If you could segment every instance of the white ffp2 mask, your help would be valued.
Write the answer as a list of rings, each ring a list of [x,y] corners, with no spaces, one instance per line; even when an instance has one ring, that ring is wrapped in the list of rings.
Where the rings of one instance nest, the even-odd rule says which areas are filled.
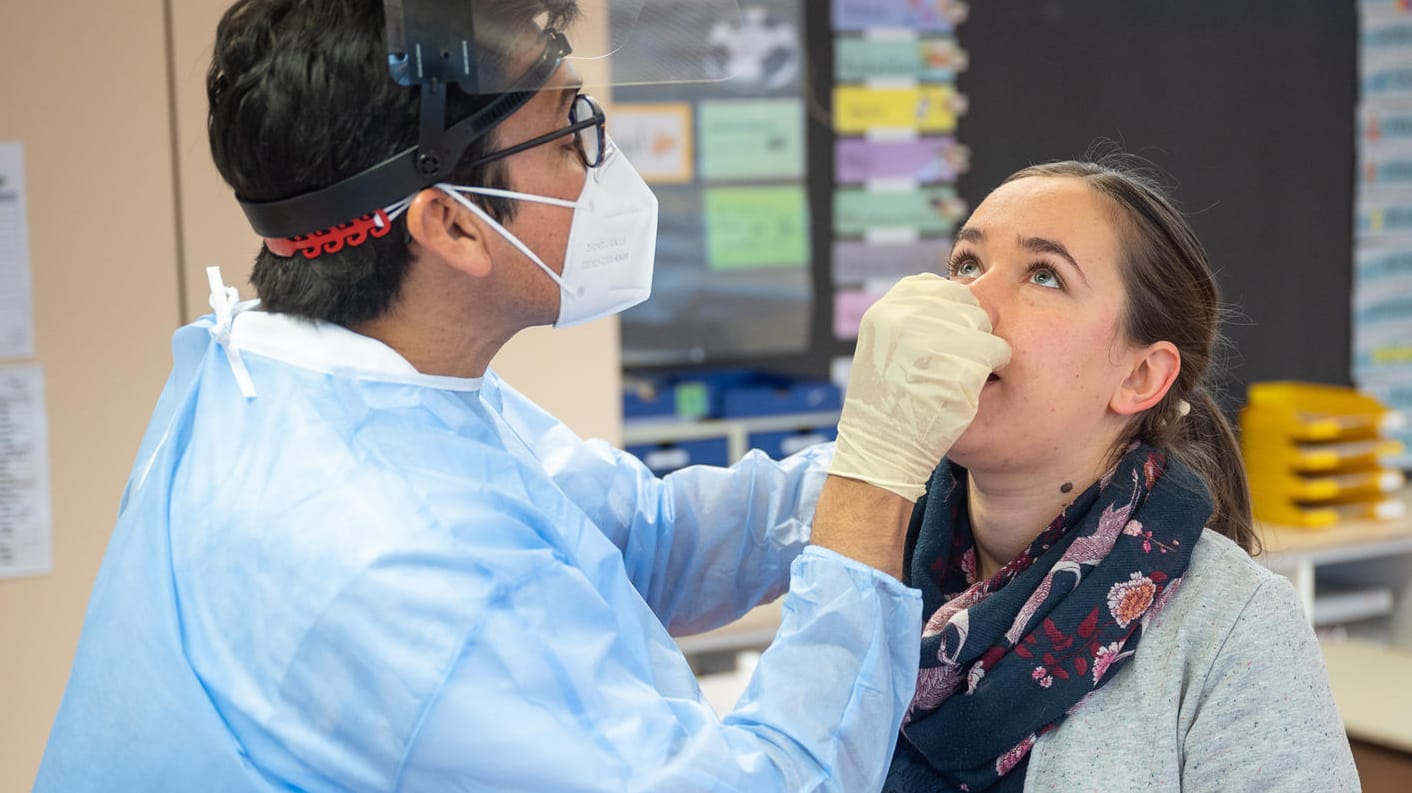
[[[436,186],[488,223],[543,270],[560,287],[561,303],[555,327],[568,327],[612,315],[645,301],[650,294],[655,253],[659,201],[632,165],[610,140],[602,164],[588,170],[579,200],[571,201],[491,188],[442,184]],[[531,249],[462,193],[468,193],[516,199],[573,208],[574,212],[562,275],[556,273]]]

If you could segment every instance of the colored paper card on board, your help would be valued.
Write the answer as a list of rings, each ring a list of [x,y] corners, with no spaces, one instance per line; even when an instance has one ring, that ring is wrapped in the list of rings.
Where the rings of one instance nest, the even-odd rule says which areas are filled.
[[[1359,35],[1361,50],[1365,53],[1384,51],[1400,52],[1405,55],[1412,53],[1412,18],[1404,14],[1381,12],[1373,12],[1362,15]]]
[[[797,99],[707,100],[700,103],[698,111],[699,135],[699,169],[702,179],[709,181],[765,179],[795,179],[803,177],[805,156],[803,103]]]
[[[918,38],[914,35],[892,36],[843,37],[835,40],[835,75],[839,82],[858,82],[877,79],[910,79],[922,81],[953,81],[958,73],[967,67],[967,53],[951,38]]]
[[[1390,106],[1380,103],[1365,106],[1359,112],[1359,134],[1362,141],[1369,143],[1404,141],[1412,141],[1412,104],[1401,106]]]
[[[968,5],[960,0],[833,0],[833,26],[838,31],[857,31],[872,28],[903,28],[924,31],[950,31],[967,17]]]
[[[704,204],[708,265],[714,269],[734,269],[776,267],[805,267],[810,259],[807,198],[803,186],[709,188],[705,191]]]
[[[1379,102],[1390,99],[1405,100],[1412,98],[1412,59],[1401,53],[1384,50],[1370,52],[1365,52],[1360,54],[1360,97],[1364,103]]]
[[[1353,318],[1356,323],[1370,324],[1382,322],[1395,322],[1412,323],[1412,290],[1399,295],[1389,295],[1380,291],[1397,285],[1384,283],[1378,285],[1379,289],[1377,294],[1368,296],[1369,290],[1356,290]],[[1412,286],[1412,282],[1404,282],[1403,287]]]
[[[835,177],[837,182],[854,184],[872,181],[952,182],[969,168],[970,150],[949,137],[929,137],[906,140],[874,140],[855,138],[838,139],[835,149]]]
[[[1408,367],[1408,371],[1412,373],[1412,355],[1405,355],[1404,351],[1412,351],[1412,314],[1406,315],[1386,313],[1352,323],[1352,335],[1355,373],[1367,374],[1368,367],[1375,365],[1385,370],[1391,367]]]
[[[852,289],[836,290],[834,294],[834,307],[833,326],[834,336],[841,340],[853,340],[857,338],[862,317],[868,308],[885,294],[885,290],[871,289]]]
[[[872,130],[887,129],[907,129],[925,133],[944,134],[954,131],[960,102],[953,85],[946,84],[904,87],[873,87],[857,85],[843,85],[835,87],[833,112],[834,128],[838,133],[860,135]]]
[[[846,284],[859,284],[878,279],[892,279],[924,272],[945,273],[951,245],[950,238],[920,240],[908,243],[882,244],[853,240],[838,240],[832,246],[832,281],[835,285]]]
[[[1407,142],[1390,142],[1364,145],[1359,152],[1358,178],[1360,187],[1388,187],[1407,188],[1412,185],[1412,145]]]
[[[1412,235],[1412,201],[1401,196],[1402,191],[1394,190],[1391,195],[1384,195],[1387,191],[1370,191],[1356,202],[1355,221],[1355,235],[1364,240],[1381,235]]]
[[[692,107],[689,103],[615,103],[612,108],[612,138],[647,182],[662,184],[684,183],[693,180],[693,159]]]
[[[1389,12],[1403,14],[1412,13],[1412,0],[1358,0],[1357,4],[1360,12],[1364,13],[1375,12]]]
[[[1412,246],[1387,248],[1367,247],[1360,246],[1355,252],[1354,267],[1355,278],[1358,283],[1370,282],[1381,279],[1395,277],[1412,278]]]
[[[903,228],[914,229],[923,234],[949,235],[966,212],[966,206],[952,187],[933,187],[904,191],[873,191],[857,189],[844,189],[834,192],[834,217],[835,233],[841,235],[862,235],[877,229]]]
[[[1403,340],[1391,340],[1384,343],[1355,349],[1353,361],[1354,376],[1361,381],[1366,380],[1412,379],[1412,342],[1404,341],[1412,331],[1412,322],[1402,323],[1391,330],[1401,334]]]

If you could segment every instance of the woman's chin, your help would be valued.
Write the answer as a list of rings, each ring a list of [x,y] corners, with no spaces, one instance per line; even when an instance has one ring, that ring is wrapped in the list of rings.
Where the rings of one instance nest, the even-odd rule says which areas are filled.
[[[970,468],[976,457],[977,445],[977,439],[973,440],[971,436],[976,435],[973,425],[964,432],[952,446],[945,456],[949,461],[966,468]]]

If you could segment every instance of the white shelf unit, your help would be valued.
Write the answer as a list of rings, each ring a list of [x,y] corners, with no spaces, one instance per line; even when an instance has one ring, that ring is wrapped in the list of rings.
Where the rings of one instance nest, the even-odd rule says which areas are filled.
[[[624,421],[622,435],[624,445],[652,444],[726,437],[728,441],[728,455],[730,463],[739,460],[750,449],[749,436],[756,433],[789,431],[801,429],[837,426],[839,411],[824,411],[743,418],[691,421],[672,418],[666,419],[641,418]]]
[[[1265,545],[1265,553],[1259,558],[1268,568],[1291,578],[1312,623],[1321,631],[1340,624],[1350,636],[1412,649],[1412,516],[1386,521],[1354,521],[1323,529],[1305,529],[1272,525],[1256,525]],[[1412,502],[1412,489],[1402,493],[1403,500]]]

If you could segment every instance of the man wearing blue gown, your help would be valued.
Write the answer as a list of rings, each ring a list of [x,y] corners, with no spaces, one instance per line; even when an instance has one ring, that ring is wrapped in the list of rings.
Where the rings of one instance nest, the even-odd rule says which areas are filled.
[[[585,441],[495,376],[489,361],[522,328],[604,317],[647,297],[657,202],[605,133],[603,110],[581,92],[564,30],[578,12],[569,0],[239,0],[220,22],[208,82],[213,159],[264,242],[252,276],[260,301],[240,304],[212,272],[212,314],[175,333],[174,366],[137,455],[36,785],[36,791],[859,791],[879,788],[917,673],[921,600],[896,580],[911,505],[1004,352],[975,306],[939,278],[909,279],[869,312],[838,441],[777,463],[755,451],[731,468],[691,468],[657,479],[636,460],[600,441]],[[717,627],[786,592],[781,629],[736,708],[722,719],[707,705],[672,637]],[[447,34],[467,45],[433,64]]]

